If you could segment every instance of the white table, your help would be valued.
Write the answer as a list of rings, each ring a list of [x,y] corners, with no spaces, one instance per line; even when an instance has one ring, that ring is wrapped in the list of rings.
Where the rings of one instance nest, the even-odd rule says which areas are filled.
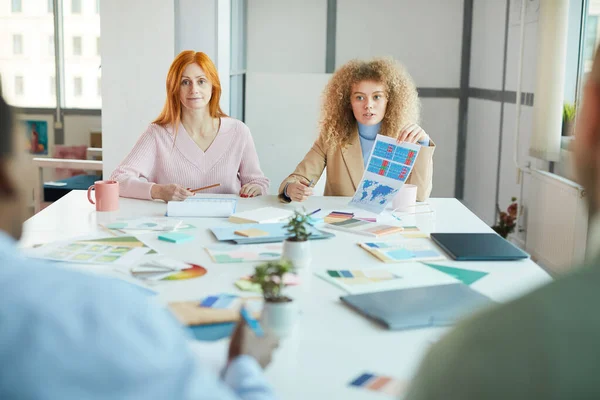
[[[383,329],[341,304],[338,297],[345,292],[315,276],[314,271],[331,268],[349,269],[384,265],[354,244],[369,238],[334,230],[335,238],[310,242],[314,261],[311,269],[301,272],[302,284],[289,289],[289,294],[299,302],[302,314],[292,336],[284,340],[267,373],[281,399],[381,399],[381,393],[347,387],[348,383],[363,372],[371,372],[410,380],[426,351],[447,329],[437,328],[395,332]],[[89,204],[84,191],[73,191],[27,221],[21,246],[85,236],[108,236],[97,223],[114,221],[119,217],[163,216],[167,207],[164,203],[120,198],[120,211],[112,213],[97,213],[93,205]],[[237,292],[232,282],[253,271],[253,263],[229,264],[214,264],[203,247],[216,242],[207,227],[228,224],[225,219],[209,218],[187,218],[184,220],[198,227],[193,241],[177,245],[157,240],[155,233],[141,237],[148,245],[175,258],[205,266],[209,272],[204,276],[193,280],[162,282],[155,287],[162,301],[192,300],[220,292]],[[550,276],[531,260],[508,262],[456,262],[448,260],[442,264],[489,272],[487,276],[473,284],[473,288],[500,302],[508,301],[551,281]],[[491,232],[490,228],[455,199],[430,199],[429,204],[434,213],[402,216],[402,225],[416,225],[424,232]],[[347,209],[348,198],[336,197],[312,197],[304,205],[309,212],[319,207],[326,211]],[[250,199],[238,199],[238,211],[270,205],[294,209],[298,204],[281,204],[274,195]],[[381,218],[392,220],[389,212],[385,211]],[[360,216],[370,213],[359,211]]]

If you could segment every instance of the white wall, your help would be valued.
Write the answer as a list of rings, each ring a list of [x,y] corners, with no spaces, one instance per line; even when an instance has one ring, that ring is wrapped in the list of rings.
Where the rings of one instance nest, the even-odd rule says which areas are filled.
[[[463,17],[463,0],[374,0],[367,2],[360,0],[344,0],[337,2],[337,25],[336,66],[341,65],[353,58],[369,58],[377,56],[392,56],[405,64],[418,86],[425,87],[458,87],[460,78],[460,69]]]
[[[290,0],[274,2],[266,0],[250,0],[248,4],[248,77],[246,88],[246,121],[254,135],[264,172],[272,179],[271,192],[276,191],[282,179],[288,175],[302,159],[318,134],[317,126],[322,89],[330,76],[325,73],[327,2],[313,0],[300,3]],[[336,67],[351,59],[390,55],[404,63],[419,86],[458,88],[460,80],[463,0],[437,0],[424,2],[417,0],[376,0],[366,3],[354,0],[337,1]],[[422,100],[422,125],[437,144],[434,160],[434,197],[454,197],[454,189],[458,116],[458,100],[426,98]],[[281,141],[282,134],[293,146]]]
[[[90,131],[101,131],[101,116],[71,115],[64,115],[64,145],[90,145]]]
[[[434,168],[432,197],[454,197],[456,168],[457,129],[458,125],[458,99],[424,98],[422,101],[422,126],[425,131],[429,133],[435,142],[436,148],[434,155]]]
[[[176,0],[178,4],[176,11],[176,16],[175,35],[176,39],[175,48],[175,55],[184,50],[190,50],[201,51],[205,53],[214,61],[217,59],[217,43],[215,39],[217,28],[217,0]]]
[[[505,0],[496,0],[492,1],[486,0],[475,0],[473,6],[473,14],[471,52],[470,79],[470,86],[476,88],[482,88],[502,90],[502,77],[504,57],[504,40],[506,5]]]
[[[518,152],[520,165],[524,166],[529,162],[535,162],[539,165],[544,164],[530,158],[528,154],[532,125],[532,106],[521,106],[519,146],[515,147],[516,116],[516,104],[505,103],[502,130],[500,132],[500,115],[501,103],[477,99],[470,99],[468,113],[467,146],[464,203],[489,225],[494,223],[497,193],[499,207],[504,210],[510,202],[511,197],[521,197],[520,186],[517,182],[517,169],[514,162],[515,148]],[[506,17],[506,2],[502,0],[474,0],[473,17],[470,86],[485,89],[502,90]],[[520,1],[511,0],[511,9],[509,14],[506,68],[506,91],[513,91],[517,90],[520,29],[519,23]],[[535,86],[537,27],[537,15],[533,9],[527,11],[524,37],[523,66],[521,88],[522,92],[534,92]],[[498,177],[498,160],[500,160],[498,190],[496,188]]]
[[[174,55],[174,6],[172,1],[156,0],[132,0],[124,2],[120,0],[103,0],[101,4],[101,18],[103,74],[102,87],[103,109],[102,116],[104,175],[108,176],[131,149],[140,135],[161,110],[165,100],[165,81],[167,72]]]
[[[326,14],[327,2],[323,0],[277,0],[248,0],[248,15],[247,70],[253,72],[292,73],[325,73]]]
[[[269,193],[276,194],[280,184],[294,169],[311,147],[318,134],[318,120],[321,100],[320,95],[330,76],[329,74],[288,74],[248,73],[246,84],[246,123],[250,128],[257,148],[262,170],[271,181]],[[316,184],[315,193],[322,193],[325,181],[324,177]],[[265,99],[270,100],[265,108]]]
[[[494,220],[498,158],[500,111],[500,103],[486,100],[474,99],[469,99],[468,110],[468,121],[467,128],[468,136],[466,154],[464,198],[464,203],[487,224],[492,224]]]

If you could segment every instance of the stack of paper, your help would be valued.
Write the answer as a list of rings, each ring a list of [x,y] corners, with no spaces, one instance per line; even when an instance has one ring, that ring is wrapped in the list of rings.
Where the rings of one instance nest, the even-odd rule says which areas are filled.
[[[347,220],[326,224],[326,227],[358,234],[376,237],[387,235],[400,232],[404,229],[400,226],[396,226],[361,220],[353,218]]]
[[[407,263],[399,265],[381,265],[381,267],[361,268],[347,268],[329,269],[314,273],[321,278],[349,293],[365,293],[396,289],[438,285],[458,282],[455,278],[449,275],[419,263]]]

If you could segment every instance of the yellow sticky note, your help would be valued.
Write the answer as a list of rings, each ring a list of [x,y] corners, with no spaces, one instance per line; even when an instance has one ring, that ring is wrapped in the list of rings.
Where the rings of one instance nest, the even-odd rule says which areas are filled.
[[[251,229],[242,230],[238,230],[234,232],[237,236],[238,235],[246,237],[254,237],[267,236],[268,232],[255,228],[249,228]]]

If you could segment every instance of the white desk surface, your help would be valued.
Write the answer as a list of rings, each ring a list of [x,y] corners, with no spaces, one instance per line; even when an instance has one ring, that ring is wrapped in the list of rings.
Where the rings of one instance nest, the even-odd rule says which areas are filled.
[[[294,333],[282,342],[267,373],[281,399],[375,399],[386,398],[381,393],[347,387],[349,382],[364,372],[371,372],[403,379],[410,379],[429,346],[447,330],[436,328],[405,331],[389,331],[371,322],[343,305],[338,298],[345,292],[315,276],[314,271],[332,268],[350,269],[384,265],[354,243],[373,239],[339,231],[331,231],[337,236],[333,239],[310,241],[313,260],[311,268],[300,271],[302,285],[289,288],[289,295],[297,300],[302,311]],[[87,200],[85,191],[73,191],[28,220],[26,224],[21,246],[82,237],[104,237],[109,235],[96,224],[123,218],[150,216],[164,216],[167,204],[156,201],[145,201],[120,198],[120,211],[111,213],[98,213]],[[160,252],[182,260],[204,266],[209,271],[205,276],[191,280],[162,282],[152,287],[159,292],[160,301],[192,300],[222,292],[245,294],[236,290],[233,282],[253,271],[253,263],[214,264],[203,247],[217,242],[207,227],[229,224],[224,218],[182,218],[199,228],[194,232],[195,240],[182,244],[173,244],[157,240],[155,233],[139,236],[143,241]],[[507,262],[458,262],[446,260],[440,264],[490,272],[487,276],[472,284],[473,288],[497,301],[503,302],[519,296],[551,281],[550,276],[531,260]],[[435,212],[402,216],[402,225],[416,225],[424,232],[491,232],[490,228],[457,200],[444,198],[428,200],[429,206],[417,207],[422,210],[431,207]],[[332,210],[345,210],[349,199],[341,197],[313,197],[303,204],[308,212],[322,207],[321,216]],[[299,207],[298,203],[281,204],[274,195],[249,199],[239,199],[237,210],[241,211],[269,205],[292,209]],[[387,210],[378,220],[394,221]],[[226,349],[222,341],[209,345],[219,349]],[[373,214],[355,209],[358,216],[368,216]],[[394,239],[391,235],[380,240]]]

